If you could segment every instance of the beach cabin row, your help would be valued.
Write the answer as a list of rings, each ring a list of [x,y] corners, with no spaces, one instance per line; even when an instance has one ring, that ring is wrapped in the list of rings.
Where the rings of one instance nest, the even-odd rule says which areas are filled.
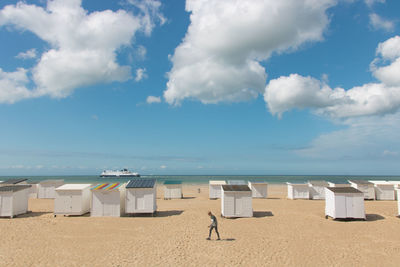
[[[90,211],[91,217],[119,217],[123,214],[150,213],[154,213],[157,209],[156,202],[156,179],[133,179],[126,184],[116,183],[104,183],[93,186],[89,184],[66,184],[56,189],[56,193],[54,215],[82,215]]]
[[[228,183],[224,182],[226,181],[217,180],[210,180],[209,183],[209,198],[212,199],[216,199],[221,198],[222,186],[227,184],[229,185],[248,185],[252,193],[252,197],[255,198],[267,198],[268,194],[268,183],[267,183],[263,181],[251,181],[247,182],[243,180],[229,180]]]
[[[30,189],[29,190],[29,198],[42,198],[47,199],[45,198],[54,199],[55,197],[55,189],[60,186],[64,184],[64,180],[46,180],[39,182],[27,182],[28,179],[22,178],[18,178],[14,179],[11,179],[1,182],[0,185],[16,185],[27,184],[31,185]]]

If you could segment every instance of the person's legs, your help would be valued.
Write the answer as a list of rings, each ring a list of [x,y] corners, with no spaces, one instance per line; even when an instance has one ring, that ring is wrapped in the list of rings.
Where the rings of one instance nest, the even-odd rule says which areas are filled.
[[[211,238],[211,234],[214,227],[215,226],[211,226],[209,232],[209,238],[208,236],[209,240]]]
[[[220,237],[217,226],[215,226],[215,230],[217,234],[218,238],[219,240],[220,238]]]

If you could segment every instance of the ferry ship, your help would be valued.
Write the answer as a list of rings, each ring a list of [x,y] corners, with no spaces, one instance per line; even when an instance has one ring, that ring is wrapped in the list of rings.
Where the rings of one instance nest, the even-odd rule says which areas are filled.
[[[129,177],[140,177],[140,174],[136,172],[135,172],[128,171],[128,169],[124,169],[122,170],[106,170],[101,173],[100,177],[116,177],[120,178]]]

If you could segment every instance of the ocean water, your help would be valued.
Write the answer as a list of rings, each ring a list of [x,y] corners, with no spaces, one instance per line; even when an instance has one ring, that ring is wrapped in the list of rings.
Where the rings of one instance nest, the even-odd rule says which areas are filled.
[[[343,183],[349,180],[393,180],[400,181],[400,176],[350,176],[318,175],[297,175],[233,175],[166,175],[143,175],[142,178],[152,178],[156,179],[158,183],[162,183],[167,180],[178,180],[185,184],[207,184],[211,180],[238,180],[265,181],[269,183],[275,183],[275,184],[288,182],[295,183],[303,183],[312,180],[323,180],[336,183]],[[30,181],[40,181],[50,179],[63,179],[65,183],[88,183],[93,184],[97,183],[118,182],[127,182],[132,178],[101,178],[98,176],[0,176],[0,181],[15,178],[26,178]]]

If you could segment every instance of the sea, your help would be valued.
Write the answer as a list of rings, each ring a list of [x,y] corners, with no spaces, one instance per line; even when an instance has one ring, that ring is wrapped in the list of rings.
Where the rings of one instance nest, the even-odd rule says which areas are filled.
[[[180,181],[184,184],[208,184],[209,180],[234,180],[257,181],[264,181],[273,184],[282,184],[287,182],[294,183],[304,183],[311,180],[322,180],[337,183],[344,183],[348,180],[385,180],[400,181],[400,176],[361,176],[331,175],[142,175],[141,178],[155,178],[159,184],[169,180]],[[92,184],[118,182],[126,182],[133,178],[102,178],[97,175],[78,175],[74,176],[0,176],[0,181],[17,178],[25,178],[32,182],[37,182],[52,179],[60,179],[64,180],[64,183],[88,183]]]

